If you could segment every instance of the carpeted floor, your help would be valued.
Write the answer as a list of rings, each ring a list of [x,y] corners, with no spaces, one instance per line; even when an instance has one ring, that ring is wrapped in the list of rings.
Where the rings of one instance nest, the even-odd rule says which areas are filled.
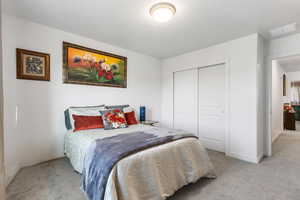
[[[217,172],[218,178],[214,180],[202,179],[196,183],[186,186],[178,191],[171,197],[167,200],[265,200],[296,200],[300,199],[300,136],[281,136],[275,143],[273,148],[274,156],[266,159],[259,165],[252,164],[226,157],[222,154],[217,152],[209,151],[209,154]],[[72,170],[72,168],[66,159],[59,159],[35,166],[22,169],[7,189],[8,196],[8,200],[85,200],[84,196],[79,188],[80,176]]]

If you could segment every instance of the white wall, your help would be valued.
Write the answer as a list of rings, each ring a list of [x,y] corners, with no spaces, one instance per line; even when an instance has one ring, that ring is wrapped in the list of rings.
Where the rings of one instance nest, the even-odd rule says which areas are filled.
[[[295,81],[300,81],[300,71],[295,71],[297,72],[287,72],[287,76],[290,82]]]
[[[283,76],[285,72],[281,65],[280,65],[278,61],[274,60],[272,63],[272,141],[275,141],[281,133],[283,129],[283,104],[284,100],[283,93]]]
[[[276,58],[295,55],[300,55],[300,44],[299,46],[300,38],[300,33],[299,33],[297,34],[296,34],[281,38],[272,40],[269,43],[269,53],[268,51],[269,58]]]
[[[129,104],[138,109],[139,105],[144,105],[148,108],[147,113],[148,119],[159,120],[161,115],[160,108],[161,103],[160,82],[161,77],[160,64],[160,60],[83,37],[41,25],[4,15],[3,23],[4,71],[4,78],[5,138],[6,147],[5,152],[6,169],[10,179],[20,167],[30,165],[63,156],[63,139],[65,132],[63,112],[66,107],[73,105],[77,106],[82,105],[117,104]],[[74,43],[92,48],[110,52],[128,57],[128,81],[126,89],[118,88],[65,84],[62,83],[62,41]],[[49,82],[22,80],[16,80],[16,48],[20,48],[49,53],[51,54],[51,81]],[[18,111],[16,120],[16,108]]]
[[[4,160],[4,140],[3,121],[3,83],[2,79],[3,73],[2,67],[3,69],[2,60],[2,29],[1,25],[2,23],[2,19],[1,15],[0,16],[0,199],[5,199],[5,179]],[[2,10],[2,1],[0,0],[0,14],[1,14]]]
[[[267,98],[266,91],[266,87],[267,83],[266,76],[267,71],[265,65],[266,47],[267,49],[266,42],[266,41],[262,36],[258,35],[258,50],[257,71],[257,136],[258,134],[257,141],[257,154],[259,158],[260,158],[267,153],[265,146],[266,134],[267,130],[266,115],[267,117],[266,108]]]
[[[230,129],[228,153],[231,156],[252,162],[257,162],[263,154],[263,152],[259,152],[259,148],[262,151],[262,147],[258,148],[258,129],[262,127],[257,126],[258,110],[258,85],[259,83],[257,75],[258,53],[258,40],[259,36],[255,34],[249,36],[211,47],[182,55],[163,60],[162,65],[163,69],[162,70],[162,124],[168,127],[172,127],[173,111],[173,72],[180,70],[205,66],[221,63],[225,61],[229,67],[230,73],[229,77],[230,81],[230,109],[229,113],[230,117]]]

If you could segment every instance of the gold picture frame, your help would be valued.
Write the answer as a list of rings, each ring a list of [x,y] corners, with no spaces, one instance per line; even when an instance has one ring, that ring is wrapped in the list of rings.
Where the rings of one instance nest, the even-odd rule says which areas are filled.
[[[63,83],[77,84],[112,87],[127,88],[127,58],[122,56],[89,48],[66,42],[63,42]]]

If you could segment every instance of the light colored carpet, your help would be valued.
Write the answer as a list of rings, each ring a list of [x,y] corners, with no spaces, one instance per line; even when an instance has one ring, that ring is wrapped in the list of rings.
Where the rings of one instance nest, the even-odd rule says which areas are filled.
[[[295,123],[296,127],[296,131],[300,131],[300,121],[296,121]]]
[[[217,152],[209,151],[209,154],[217,172],[218,178],[213,180],[201,179],[197,183],[186,186],[178,191],[171,197],[167,200],[300,200],[300,137],[292,136],[282,136],[274,143],[274,156],[266,159],[259,165],[251,164],[224,156],[223,154]],[[7,189],[8,196],[8,200],[86,200],[79,187],[80,175],[73,171],[67,159],[60,159],[22,169]]]

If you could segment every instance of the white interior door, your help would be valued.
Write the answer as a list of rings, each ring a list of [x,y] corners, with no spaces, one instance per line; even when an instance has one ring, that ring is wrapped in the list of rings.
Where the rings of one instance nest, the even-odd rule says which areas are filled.
[[[198,83],[199,99],[199,130],[198,134],[203,143],[207,148],[223,152],[225,152],[225,144],[226,122],[226,70],[225,65],[216,65],[216,66],[204,68],[200,68],[198,71],[199,77]]]
[[[174,73],[174,117],[173,121],[175,129],[180,129],[188,131],[194,134],[197,134],[198,114],[198,103],[197,99],[198,89],[198,73],[197,69],[192,69],[194,70],[189,70],[177,72]]]

